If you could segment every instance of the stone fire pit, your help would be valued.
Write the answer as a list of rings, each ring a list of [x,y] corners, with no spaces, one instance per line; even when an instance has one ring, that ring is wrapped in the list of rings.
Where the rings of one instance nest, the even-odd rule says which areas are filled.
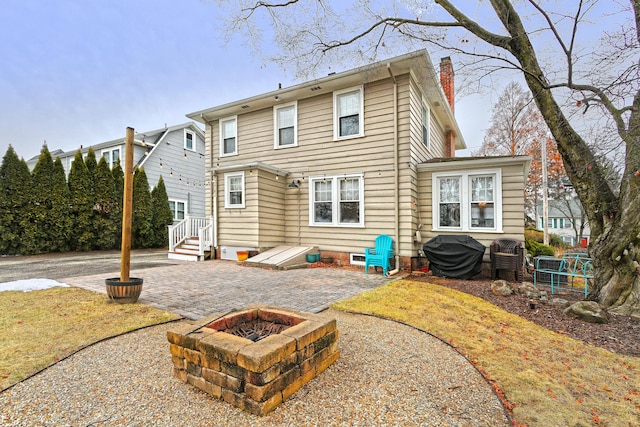
[[[215,317],[199,321],[200,326],[186,324],[167,332],[174,367],[173,373],[178,379],[227,402],[257,415],[265,415],[291,396],[306,383],[318,375],[339,358],[337,320],[322,315],[260,305],[252,305],[241,311],[234,312],[223,317]]]

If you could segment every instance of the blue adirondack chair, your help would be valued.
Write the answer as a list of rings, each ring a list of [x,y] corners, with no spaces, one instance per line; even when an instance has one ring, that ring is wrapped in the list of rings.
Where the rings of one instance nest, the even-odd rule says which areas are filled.
[[[374,267],[378,266],[383,268],[383,274],[386,276],[390,267],[390,259],[393,258],[392,238],[386,234],[382,234],[377,237],[375,241],[375,248],[365,248],[365,271],[368,275],[370,265]]]

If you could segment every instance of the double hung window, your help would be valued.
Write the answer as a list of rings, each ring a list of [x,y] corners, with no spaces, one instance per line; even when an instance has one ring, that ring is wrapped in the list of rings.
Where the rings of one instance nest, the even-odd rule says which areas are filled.
[[[187,204],[183,201],[173,200],[169,200],[169,202],[170,208],[173,214],[173,219],[176,221],[180,221],[184,219],[185,219],[186,205]]]
[[[245,208],[245,202],[244,177],[244,172],[239,172],[235,173],[229,173],[225,174],[225,208]]]
[[[184,134],[184,147],[185,149],[194,151],[195,150],[194,133],[185,129]]]
[[[274,131],[275,137],[275,148],[280,148],[293,146],[297,145],[297,103],[291,103],[284,105],[274,107],[274,123],[275,127]]]
[[[237,155],[237,118],[236,116],[220,120],[220,150],[221,156],[233,155]]]
[[[340,139],[363,136],[364,134],[364,125],[363,114],[364,110],[363,93],[363,87],[358,87],[334,92],[334,139]]]
[[[354,226],[359,227],[364,225],[363,179],[361,175],[341,175],[343,176],[320,177],[311,178],[310,216],[312,225]]]
[[[112,149],[102,150],[102,157],[106,159],[105,160],[111,169],[112,168],[117,164],[117,163],[120,158],[120,148],[114,148]]]
[[[501,175],[500,170],[494,171],[476,171],[464,173],[441,173],[433,175],[434,213],[434,229],[439,230],[484,231],[501,231],[502,226],[501,209]]]
[[[425,147],[429,148],[430,140],[429,136],[430,132],[430,112],[425,100],[423,98],[421,106],[422,124],[422,141]]]

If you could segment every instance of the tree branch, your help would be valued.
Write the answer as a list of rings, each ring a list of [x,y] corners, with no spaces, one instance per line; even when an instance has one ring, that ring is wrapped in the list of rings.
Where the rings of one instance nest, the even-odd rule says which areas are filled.
[[[259,1],[255,3],[255,5],[250,7],[241,9],[241,13],[249,12],[245,17],[247,19],[251,17],[258,9],[263,8],[267,9],[280,8],[284,8],[299,2],[299,0],[290,0],[284,3],[267,3],[263,1]]]

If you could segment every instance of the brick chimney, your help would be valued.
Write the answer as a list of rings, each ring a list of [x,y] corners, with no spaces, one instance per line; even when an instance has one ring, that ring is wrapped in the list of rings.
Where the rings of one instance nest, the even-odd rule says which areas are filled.
[[[440,80],[443,91],[448,101],[453,113],[454,111],[454,72],[452,62],[450,57],[441,58],[440,67]],[[445,136],[445,157],[455,157],[455,138],[452,131],[448,131]]]
[[[440,80],[442,88],[451,108],[452,111],[454,111],[454,72],[452,62],[450,57],[441,58],[440,67]]]

